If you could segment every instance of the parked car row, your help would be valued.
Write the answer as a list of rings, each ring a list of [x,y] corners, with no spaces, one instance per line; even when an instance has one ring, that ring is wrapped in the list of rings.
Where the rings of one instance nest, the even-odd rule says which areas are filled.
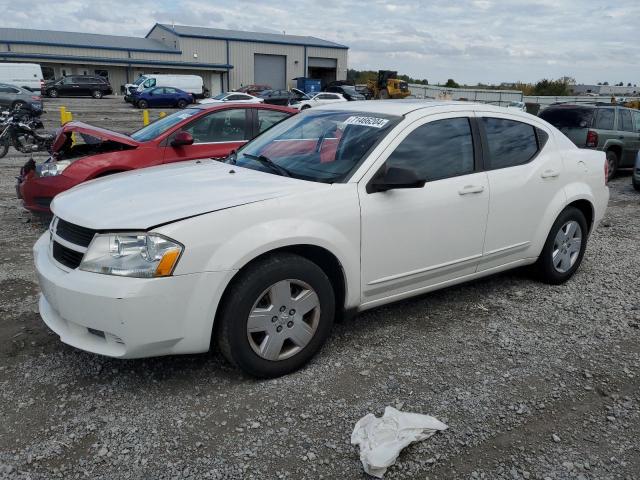
[[[67,124],[55,142],[53,159],[22,174],[20,190],[28,206],[48,208],[53,194],[77,186],[56,196],[50,206],[54,214],[49,230],[34,245],[35,264],[42,294],[38,305],[42,319],[66,344],[94,353],[122,359],[205,352],[214,344],[229,361],[251,375],[270,378],[292,372],[307,363],[328,339],[335,318],[528,264],[542,281],[557,285],[570,279],[581,263],[589,237],[603,217],[608,200],[605,153],[578,148],[550,123],[514,109],[467,103],[407,101],[349,102],[345,100],[303,111],[261,103],[197,105],[168,116],[128,136],[78,123]],[[146,170],[121,173],[78,185],[88,179],[151,165]],[[223,163],[207,159],[229,155]],[[71,133],[85,141],[72,144]]]

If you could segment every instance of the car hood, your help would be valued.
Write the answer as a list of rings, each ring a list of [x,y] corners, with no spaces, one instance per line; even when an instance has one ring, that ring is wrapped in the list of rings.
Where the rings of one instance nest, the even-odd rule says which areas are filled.
[[[111,141],[123,144],[131,147],[135,147],[139,145],[139,142],[124,134],[97,127],[80,122],[68,122],[58,132],[52,147],[52,152],[57,152],[62,148],[69,133],[75,133],[88,135],[102,141]]]
[[[276,175],[209,160],[198,160],[126,172],[86,182],[56,196],[51,206],[53,213],[66,221],[85,227],[97,230],[126,229],[144,229],[207,213],[302,192],[307,192],[311,189],[331,188],[328,184],[305,181]]]

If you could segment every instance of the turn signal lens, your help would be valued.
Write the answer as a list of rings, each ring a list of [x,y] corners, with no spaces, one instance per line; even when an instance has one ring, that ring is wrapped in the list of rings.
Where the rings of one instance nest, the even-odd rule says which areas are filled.
[[[165,253],[159,263],[156,269],[155,276],[160,277],[167,276],[171,274],[175,265],[176,264],[181,252],[175,249],[174,250],[170,250]]]

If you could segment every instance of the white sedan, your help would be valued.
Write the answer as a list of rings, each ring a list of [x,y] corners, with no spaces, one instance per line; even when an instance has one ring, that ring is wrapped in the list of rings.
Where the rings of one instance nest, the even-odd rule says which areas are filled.
[[[245,93],[239,92],[224,92],[213,97],[201,100],[197,103],[204,104],[214,104],[231,102],[234,103],[263,103],[264,99],[253,96]]]
[[[334,103],[343,102],[347,102],[347,99],[341,93],[322,92],[312,95],[308,94],[296,89],[292,89],[293,92],[299,96],[298,99],[290,102],[290,106],[299,110],[304,110],[313,107]]]
[[[553,285],[568,281],[581,264],[588,238],[604,215],[609,196],[604,152],[580,149],[549,123],[523,112],[465,102],[389,101],[381,102],[347,102],[311,109],[281,122],[238,150],[224,163],[202,159],[123,173],[87,182],[57,196],[51,206],[55,216],[49,229],[34,246],[35,262],[42,293],[38,307],[43,320],[67,344],[102,355],[125,358],[204,352],[216,344],[230,362],[252,375],[266,377],[280,376],[303,366],[328,339],[336,314],[352,314],[441,288],[532,263],[540,279]]]

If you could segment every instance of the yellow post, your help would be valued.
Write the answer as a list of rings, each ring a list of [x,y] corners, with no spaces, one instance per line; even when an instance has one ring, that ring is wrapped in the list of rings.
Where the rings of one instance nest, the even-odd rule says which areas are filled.
[[[60,112],[60,121],[61,125],[64,125],[66,123],[67,119],[67,112],[65,107],[63,106],[62,106],[59,108]]]
[[[159,114],[159,118],[164,118],[166,116],[166,112],[160,112]]]
[[[143,110],[143,125],[145,126],[149,125],[149,113],[147,109]]]

